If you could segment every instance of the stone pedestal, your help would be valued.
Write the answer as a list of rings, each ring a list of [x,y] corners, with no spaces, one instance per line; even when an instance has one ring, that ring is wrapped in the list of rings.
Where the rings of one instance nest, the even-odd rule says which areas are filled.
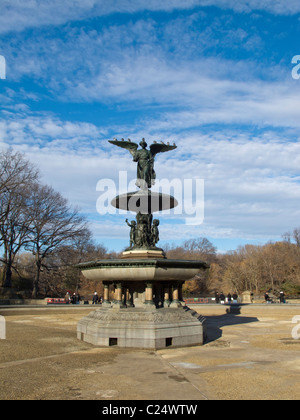
[[[246,291],[242,293],[242,303],[252,303],[251,293],[250,291]]]
[[[144,259],[149,259],[166,258],[164,252],[161,250],[152,250],[134,249],[132,250],[124,251],[121,256],[122,259],[127,259],[131,258],[133,259],[137,258]]]
[[[186,307],[174,308],[164,308],[156,309],[152,307],[152,310],[140,308],[114,309],[104,309],[102,308],[92,312],[78,322],[77,333],[78,339],[99,346],[103,346],[107,347],[112,346],[137,348],[154,349],[162,349],[170,346],[175,347],[180,347],[196,345],[202,345],[206,337],[206,320],[202,316]]]

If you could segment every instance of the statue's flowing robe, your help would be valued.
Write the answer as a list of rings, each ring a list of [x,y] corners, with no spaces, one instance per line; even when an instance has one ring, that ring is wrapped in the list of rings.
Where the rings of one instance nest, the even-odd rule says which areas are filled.
[[[136,185],[139,187],[143,187],[150,188],[154,183],[156,176],[153,166],[154,166],[154,159],[151,152],[146,149],[142,149],[134,152],[133,157],[133,161],[138,163],[137,166],[137,178]]]

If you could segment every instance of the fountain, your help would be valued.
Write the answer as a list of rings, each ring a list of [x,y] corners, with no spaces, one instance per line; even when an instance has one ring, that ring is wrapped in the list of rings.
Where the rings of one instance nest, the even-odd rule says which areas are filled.
[[[182,286],[185,281],[191,279],[200,271],[210,267],[204,261],[192,260],[167,259],[163,249],[156,246],[159,240],[159,219],[153,219],[153,213],[177,207],[177,199],[169,195],[150,191],[155,182],[154,160],[156,154],[173,150],[178,146],[155,142],[148,148],[144,138],[140,143],[141,150],[136,142],[115,139],[108,141],[114,145],[127,149],[133,157],[133,161],[137,162],[137,191],[120,195],[114,198],[111,203],[115,207],[136,213],[135,220],[125,221],[130,228],[130,243],[119,259],[107,259],[87,262],[76,265],[88,280],[103,281],[104,291],[102,306],[79,321],[77,327],[77,338],[98,346],[136,347],[140,348],[157,349],[168,347],[196,345],[203,344],[206,334],[206,319],[185,305],[182,296]],[[113,297],[110,301],[110,289],[114,289]]]

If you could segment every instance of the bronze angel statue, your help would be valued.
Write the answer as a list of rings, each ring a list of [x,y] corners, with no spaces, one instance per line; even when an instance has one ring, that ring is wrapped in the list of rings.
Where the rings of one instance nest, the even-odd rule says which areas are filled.
[[[156,154],[159,153],[169,151],[178,147],[173,142],[173,145],[166,144],[162,142],[159,143],[155,142],[150,146],[150,150],[147,149],[147,144],[144,138],[139,144],[142,148],[138,150],[138,144],[133,142],[129,138],[127,142],[123,139],[120,141],[116,139],[112,140],[109,140],[110,143],[115,145],[126,149],[130,152],[133,157],[133,161],[137,163],[137,177],[136,184],[139,188],[144,189],[151,188],[152,185],[154,185],[156,176],[154,169],[154,159]]]

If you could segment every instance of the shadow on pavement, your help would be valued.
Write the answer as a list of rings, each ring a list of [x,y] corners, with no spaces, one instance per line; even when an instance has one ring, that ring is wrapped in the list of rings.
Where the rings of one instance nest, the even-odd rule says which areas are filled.
[[[246,324],[246,323],[259,322],[258,318],[254,317],[245,316],[241,316],[241,312],[242,306],[238,305],[229,305],[226,308],[226,313],[222,315],[209,316],[205,316],[207,323],[207,336],[205,344],[212,342],[222,337],[222,327],[231,325]]]

